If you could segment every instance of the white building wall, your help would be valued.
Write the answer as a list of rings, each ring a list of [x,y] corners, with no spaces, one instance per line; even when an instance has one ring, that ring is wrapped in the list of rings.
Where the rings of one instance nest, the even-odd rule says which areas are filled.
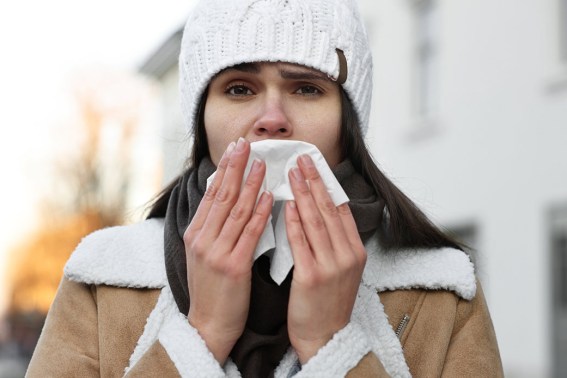
[[[558,0],[481,0],[439,1],[439,111],[430,119],[418,119],[413,107],[415,85],[413,0],[363,0],[363,13],[370,24],[369,31],[374,50],[375,86],[373,110],[368,141],[374,156],[393,180],[423,207],[437,222],[450,227],[473,222],[478,228],[479,269],[495,325],[507,377],[544,377],[550,374],[551,358],[550,268],[547,215],[552,206],[567,203],[567,105],[566,66],[560,62]]]

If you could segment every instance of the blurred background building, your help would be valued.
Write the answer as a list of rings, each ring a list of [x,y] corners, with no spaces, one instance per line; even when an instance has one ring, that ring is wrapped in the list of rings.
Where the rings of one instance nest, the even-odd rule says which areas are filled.
[[[367,140],[374,157],[388,176],[427,212],[435,222],[445,227],[472,248],[471,254],[488,300],[507,377],[567,377],[567,205],[567,0],[360,0],[374,54],[374,95],[370,129]],[[138,67],[141,74],[152,79],[157,108],[148,119],[154,128],[149,127],[139,157],[156,148],[158,153],[140,165],[137,178],[146,177],[144,169],[150,160],[161,164],[152,175],[151,182],[123,183],[123,188],[141,188],[144,195],[169,182],[182,169],[190,146],[180,116],[177,78],[177,59],[182,30],[180,24],[158,44],[147,46],[148,55]],[[143,204],[142,195],[131,197],[130,205]],[[37,321],[27,311],[29,322]],[[122,182],[114,175],[113,183]]]

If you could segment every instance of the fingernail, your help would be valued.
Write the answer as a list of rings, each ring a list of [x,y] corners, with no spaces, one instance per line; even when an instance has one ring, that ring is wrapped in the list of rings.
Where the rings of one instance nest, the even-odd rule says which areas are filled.
[[[314,165],[313,161],[309,155],[305,154],[304,154],[299,157],[301,161],[305,166],[310,167],[314,166]]]
[[[242,152],[245,148],[245,139],[241,137],[240,137],[236,146],[236,150],[240,152]]]
[[[294,178],[298,181],[305,181],[304,177],[299,168],[295,167],[296,168],[292,168],[291,171]]]
[[[262,194],[259,202],[262,203],[264,203],[271,199],[271,193],[268,191],[264,191]]]
[[[226,150],[225,155],[229,156],[232,152],[234,149],[236,145],[235,141],[231,142],[228,146]]]
[[[260,169],[262,161],[256,158],[253,161],[251,168],[250,173],[255,173]]]
[[[289,206],[293,209],[297,208],[296,207],[296,205],[295,201],[291,200],[289,202],[288,200]]]

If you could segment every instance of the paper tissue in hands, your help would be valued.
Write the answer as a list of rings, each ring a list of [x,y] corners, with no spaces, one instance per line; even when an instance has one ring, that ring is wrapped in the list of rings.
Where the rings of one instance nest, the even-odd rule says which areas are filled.
[[[277,284],[281,284],[293,266],[293,259],[291,249],[287,238],[283,202],[294,199],[290,185],[288,175],[289,170],[297,166],[297,157],[306,153],[311,157],[325,185],[330,196],[336,206],[350,201],[332,172],[323,156],[316,146],[305,142],[286,140],[273,140],[270,139],[251,143],[251,151],[244,175],[244,179],[248,176],[252,163],[256,158],[266,162],[266,173],[259,194],[265,191],[272,192],[274,199],[272,214],[256,247],[254,259],[266,253],[271,257],[270,275]],[[213,174],[207,179],[207,186],[212,182]]]

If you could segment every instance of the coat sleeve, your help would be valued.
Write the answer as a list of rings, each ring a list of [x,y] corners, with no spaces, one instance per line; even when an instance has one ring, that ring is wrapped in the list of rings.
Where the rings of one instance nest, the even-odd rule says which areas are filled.
[[[214,378],[222,378],[226,376],[226,372],[217,361],[207,347],[205,342],[198,333],[196,329],[191,326],[184,315],[176,311],[167,315],[158,332],[157,339],[141,357],[128,371],[126,377],[155,376],[147,373],[149,371],[160,371],[159,376],[172,376]],[[164,370],[170,374],[163,373]]]
[[[97,326],[97,310],[94,289],[90,286],[63,279],[47,317],[43,330],[29,365],[26,377],[99,377],[99,344]]]
[[[351,322],[344,328],[335,334],[332,339],[311,358],[306,364],[302,366],[301,370],[295,377],[300,378],[304,377],[323,376],[330,376],[356,378],[384,378],[389,377],[382,364],[373,352],[370,351],[371,347],[367,337],[361,327],[356,324]]]
[[[135,377],[139,378],[148,377],[148,378],[155,377],[176,377],[180,376],[178,371],[165,350],[159,342],[155,342],[138,362],[126,373],[125,378],[130,378]]]
[[[128,364],[128,358],[132,352],[143,326],[134,326],[132,317],[112,316],[118,311],[111,311],[105,307],[124,306],[138,306],[137,310],[145,312],[148,304],[155,305],[154,300],[141,293],[136,293],[131,290],[111,287],[100,287],[76,282],[63,278],[48,315],[39,340],[26,373],[26,377],[79,377],[122,376]],[[199,377],[225,377],[225,372],[209,351],[202,339],[181,314],[173,313],[166,317],[158,332],[157,339],[151,343],[134,365],[129,368],[126,377],[180,376]],[[141,296],[146,299],[147,303],[142,303]],[[128,326],[135,328],[129,331]]]
[[[480,375],[487,377],[503,377],[504,375],[495,333],[484,295],[480,283],[477,282],[477,292],[472,301],[459,300],[457,306],[454,326],[443,369],[442,377],[476,377]]]
[[[349,378],[388,378],[390,377],[382,364],[374,353],[370,352],[363,357],[363,358],[353,369],[349,371],[346,377]]]

